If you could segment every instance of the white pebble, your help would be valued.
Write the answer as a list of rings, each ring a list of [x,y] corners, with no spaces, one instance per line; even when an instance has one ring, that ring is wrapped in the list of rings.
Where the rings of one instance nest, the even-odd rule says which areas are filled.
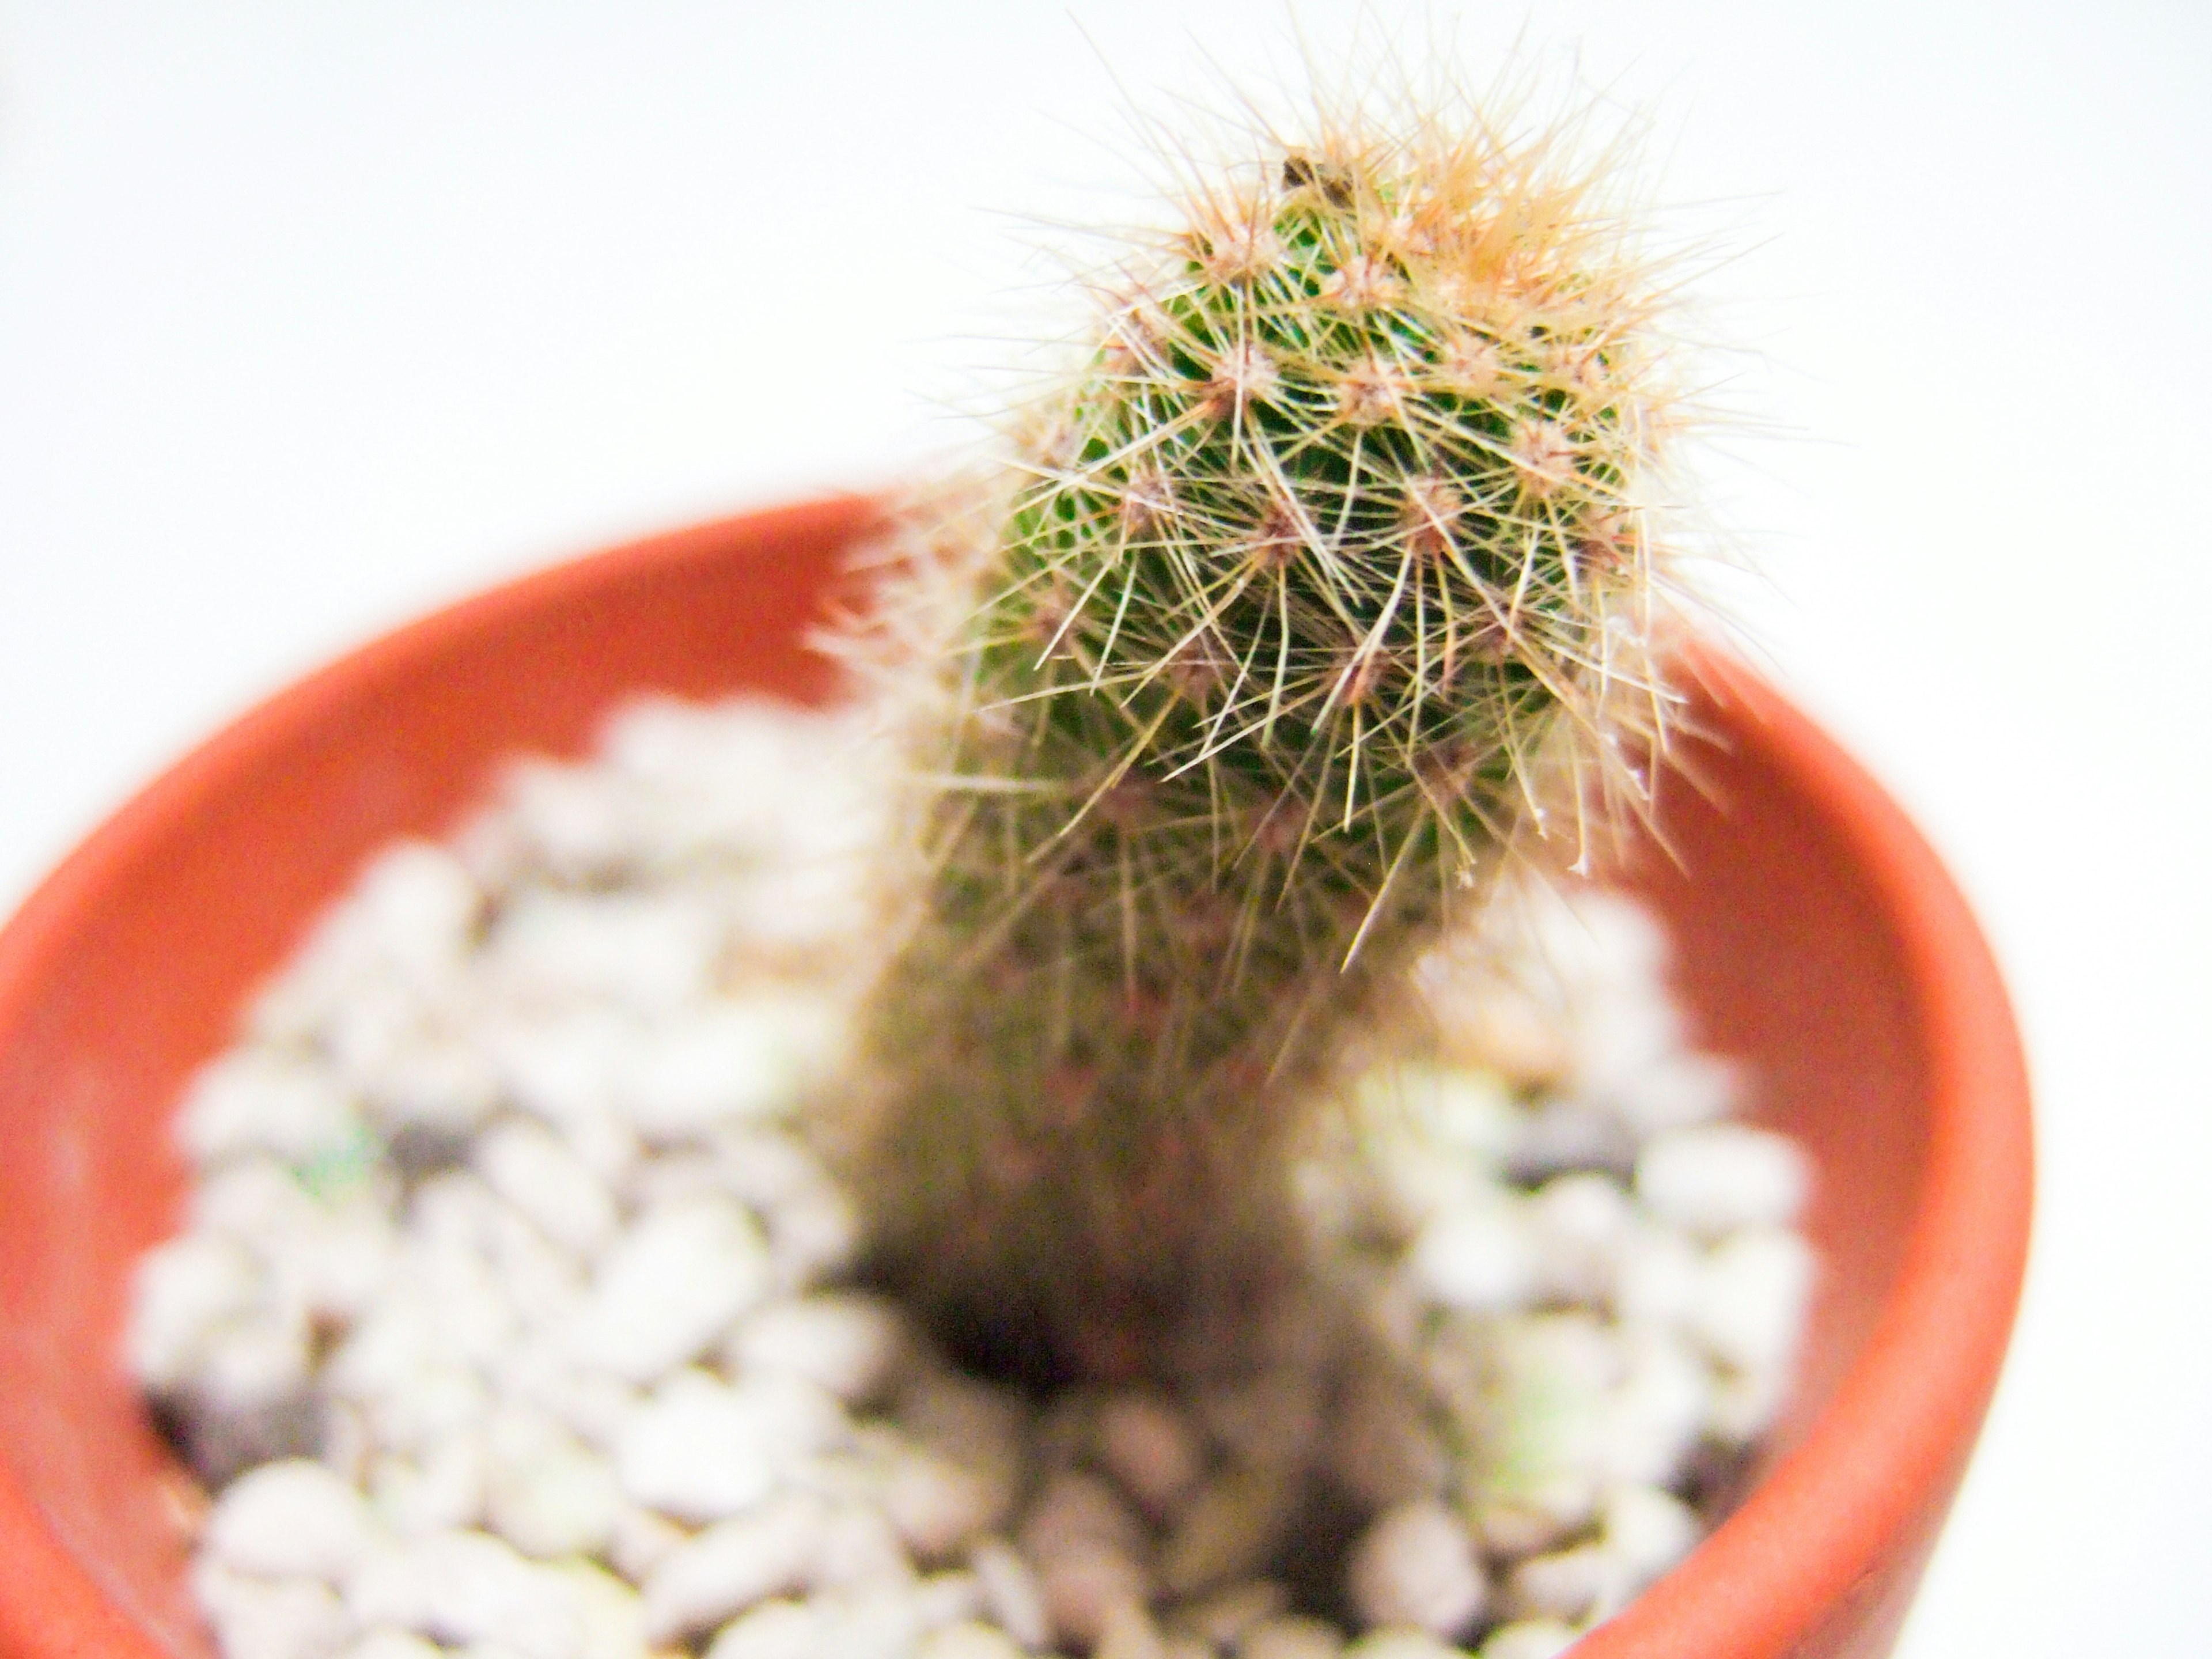
[[[264,1272],[251,1252],[232,1238],[211,1233],[189,1232],[167,1241],[143,1255],[134,1271],[126,1352],[131,1371],[144,1387],[159,1394],[174,1389],[199,1368],[210,1341],[226,1325],[249,1316],[260,1302],[264,1287]]]
[[[297,957],[256,1000],[252,1024],[258,1032],[285,1042],[322,1037],[333,1050],[343,1050],[337,1027],[371,997],[414,1006],[450,994],[474,939],[481,897],[471,878],[448,853],[425,842],[398,844],[373,863],[343,901],[325,914]]]
[[[700,1197],[734,1198],[757,1217],[765,1212],[764,1207],[733,1189],[726,1167],[709,1152],[685,1149],[668,1150],[641,1157],[631,1168],[621,1194],[627,1205],[635,1210],[646,1211]]]
[[[1345,1659],[1464,1659],[1464,1650],[1425,1631],[1402,1627],[1371,1631],[1358,1638],[1345,1651]]]
[[[1004,1631],[991,1625],[972,1620],[964,1620],[943,1626],[926,1635],[916,1650],[915,1659],[1022,1659],[1026,1650]]]
[[[180,1143],[197,1164],[210,1164],[263,1151],[296,1165],[340,1146],[360,1131],[360,1115],[349,1091],[326,1070],[268,1050],[246,1049],[228,1054],[201,1070],[187,1091],[176,1120]]]
[[[1451,962],[1449,951],[1435,953],[1422,963],[1424,987],[1455,1053],[1519,1085],[1556,1082],[1567,1069],[1571,1057],[1559,1012],[1522,988]]]
[[[347,1604],[363,1625],[384,1624],[414,1630],[447,1645],[495,1640],[529,1659],[582,1659],[583,1620],[575,1589],[560,1573],[530,1564],[507,1545],[481,1532],[457,1528],[372,1553],[351,1577],[347,1589]]]
[[[769,1206],[767,1215],[773,1279],[776,1286],[787,1294],[809,1289],[852,1268],[857,1259],[863,1237],[861,1219],[851,1196],[842,1188],[826,1182],[799,1188]]]
[[[681,1012],[703,1001],[710,994],[722,937],[713,918],[673,899],[646,892],[580,893],[532,889],[509,899],[489,933],[480,959],[485,980],[520,1006],[587,1001],[625,1008],[647,1016]]]
[[[1533,1182],[1565,1172],[1598,1170],[1626,1174],[1632,1166],[1636,1148],[1634,1137],[1615,1110],[1580,1096],[1550,1097],[1525,1113],[1506,1169],[1517,1179]]]
[[[486,1479],[485,1512],[491,1528],[526,1555],[543,1559],[597,1553],[611,1540],[623,1504],[623,1491],[607,1462],[578,1442],[565,1428],[544,1413],[511,1407],[495,1414],[487,1434],[489,1464]]]
[[[1410,1135],[1376,1134],[1368,1151],[1362,1173],[1369,1184],[1368,1203],[1381,1230],[1395,1239],[1413,1237],[1432,1220],[1484,1207],[1486,1203],[1506,1196],[1492,1173],[1459,1159],[1438,1157],[1433,1146]]]
[[[279,1254],[275,1264],[278,1278],[304,1304],[311,1316],[326,1328],[343,1328],[356,1321],[382,1293],[397,1261],[398,1237],[388,1214],[376,1203],[362,1196],[321,1209],[312,1229],[294,1250]]]
[[[472,943],[481,896],[467,872],[445,850],[421,842],[403,842],[376,860],[357,881],[352,891],[320,920],[305,946],[255,1000],[249,1023],[257,1034],[281,1042],[298,1042],[321,1038],[342,1053],[345,1046],[336,1030],[366,1001],[379,998],[412,1006],[449,990]]]
[[[619,1190],[632,1178],[636,1167],[646,1153],[634,1130],[611,1104],[582,1109],[555,1126],[582,1160],[612,1188]]]
[[[1678,1048],[1612,1079],[1609,1092],[1610,1103],[1638,1134],[1650,1135],[1709,1121],[1730,1111],[1742,1091],[1739,1066],[1727,1058]]]
[[[979,1542],[970,1553],[970,1565],[976,1577],[985,1613],[1025,1649],[1042,1649],[1051,1638],[1051,1626],[1042,1585],[1029,1561],[1003,1539],[991,1538]]]
[[[979,1618],[984,1611],[984,1597],[981,1583],[972,1571],[952,1570],[932,1573],[918,1581],[913,1589],[914,1601],[923,1626],[928,1629]]]
[[[1724,1367],[1714,1376],[1708,1428],[1711,1437],[1725,1446],[1744,1448],[1771,1429],[1786,1399],[1787,1372],[1778,1370],[1736,1370]]]
[[[356,1625],[331,1587],[317,1580],[296,1578],[266,1580],[236,1574],[204,1562],[192,1574],[196,1596],[215,1628],[225,1659],[334,1659],[353,1637]]]
[[[562,880],[586,880],[622,869],[636,839],[632,799],[588,768],[530,757],[516,761],[507,769],[501,792],[507,810],[503,825],[526,850],[526,855]]]
[[[374,1401],[410,1383],[417,1371],[438,1358],[435,1334],[428,1309],[413,1294],[398,1291],[380,1299],[352,1329],[325,1363],[322,1374],[324,1387],[337,1397],[359,1401]]]
[[[1099,1465],[1155,1520],[1168,1516],[1194,1486],[1204,1469],[1204,1449],[1193,1425],[1179,1408],[1152,1394],[1121,1393],[1109,1397],[1099,1406],[1095,1430]]]
[[[634,1385],[601,1371],[579,1367],[568,1352],[566,1342],[540,1335],[520,1344],[494,1364],[494,1382],[507,1400],[545,1411],[590,1445],[609,1450],[644,1396]]]
[[[1033,1503],[1022,1522],[1018,1539],[1024,1553],[1041,1565],[1079,1546],[1103,1542],[1133,1555],[1146,1547],[1149,1534],[1140,1517],[1106,1482],[1087,1473],[1068,1472],[1053,1476]]]
[[[653,1571],[691,1535],[686,1529],[655,1511],[636,1504],[625,1504],[617,1516],[607,1552],[609,1560],[623,1577],[635,1583],[642,1583]]]
[[[1055,1640],[1087,1650],[1098,1642],[1115,1611],[1128,1605],[1144,1606],[1150,1599],[1153,1584],[1143,1567],[1126,1551],[1102,1540],[1080,1540],[1068,1545],[1040,1565],[1039,1577],[1047,1617]]]
[[[908,1448],[892,1456],[883,1472],[877,1498],[884,1514],[917,1560],[933,1564],[951,1559],[972,1540],[1003,1522],[1012,1495],[1012,1483],[968,1467],[927,1449]]]
[[[1479,1163],[1493,1165],[1501,1163],[1513,1145],[1522,1115],[1508,1090],[1495,1075],[1478,1071],[1407,1066],[1395,1068],[1401,1105],[1428,1136]]]
[[[1630,1485],[1609,1492],[1600,1507],[1600,1537],[1607,1551],[1620,1563],[1632,1590],[1638,1590],[1685,1559],[1700,1539],[1704,1529],[1694,1510],[1671,1493],[1650,1485]]]
[[[1793,1142],[1780,1134],[1740,1123],[1724,1122],[1668,1131],[1648,1140],[1638,1158],[1636,1184],[1638,1197],[1656,1214],[1709,1238],[1747,1227],[1778,1228],[1794,1222],[1802,1209],[1809,1187],[1809,1173],[1803,1154]]]
[[[1615,994],[1586,998],[1574,1009],[1571,1041],[1574,1054],[1572,1073],[1577,1093],[1614,1105],[1636,1097],[1653,1068],[1664,1065],[1682,1042],[1680,1017],[1655,986],[1615,988]]]
[[[239,1572],[268,1578],[301,1577],[337,1584],[349,1571],[370,1541],[370,1520],[360,1492],[317,1462],[295,1459],[265,1464],[241,1476],[222,1492],[207,1521],[204,1544],[214,1559]]]
[[[1422,1229],[1407,1255],[1407,1268],[1425,1298],[1448,1309],[1484,1313],[1515,1310],[1533,1302],[1540,1284],[1534,1243],[1516,1201],[1501,1199],[1441,1210]]]
[[[1585,1544],[1570,1549],[1527,1558],[1513,1565],[1504,1582],[1504,1601],[1515,1617],[1547,1616],[1574,1624],[1609,1614],[1626,1595],[1626,1574],[1622,1565],[1601,1545]]]
[[[787,1116],[799,1105],[806,1089],[824,1073],[838,1049],[842,1031],[834,1011],[817,996],[757,994],[740,1000],[725,1001],[657,1031],[653,1042],[638,1048],[613,1081],[617,1099],[647,1141],[663,1145],[696,1139],[733,1120]]]
[[[666,863],[710,857],[759,860],[779,872],[800,854],[853,844],[865,834],[878,806],[859,722],[848,716],[799,713],[781,705],[756,702],[703,708],[651,702],[624,710],[607,726],[605,764],[620,769],[624,796],[642,795],[653,803],[652,820],[636,837],[653,859]]]
[[[1543,1549],[1584,1523],[1593,1513],[1606,1450],[1607,1406],[1623,1370],[1622,1352],[1613,1337],[1588,1314],[1569,1312],[1524,1317],[1503,1322],[1491,1334],[1487,1351],[1491,1370],[1481,1407],[1479,1432],[1488,1450],[1480,1476],[1474,1504],[1486,1545],[1498,1553],[1520,1554]]]
[[[1613,1310],[1624,1324],[1662,1327],[1680,1326],[1690,1320],[1698,1297],[1703,1269],[1703,1252],[1686,1235],[1672,1226],[1650,1224],[1638,1227],[1621,1251],[1613,1295]]]
[[[1601,1465],[1605,1482],[1667,1486],[1680,1477],[1707,1422],[1711,1408],[1712,1388],[1707,1366],[1681,1341],[1665,1331],[1628,1334],[1622,1345],[1625,1364],[1623,1377],[1604,1402]]]
[[[753,1402],[704,1371],[689,1369],[671,1377],[650,1401],[639,1407],[616,1441],[614,1461],[622,1489],[636,1503],[694,1523],[705,1523],[738,1514],[766,1496],[775,1484],[779,1451]]]
[[[1472,1539],[1459,1521],[1439,1503],[1424,1500],[1401,1506],[1379,1516],[1354,1546],[1347,1564],[1347,1590],[1363,1621],[1372,1626],[1403,1626],[1450,1638],[1468,1630],[1480,1614],[1488,1590]]]
[[[614,1116],[613,1079],[642,1036],[637,1021],[617,1010],[591,1007],[562,1010],[556,1014],[530,1011],[485,1024],[481,1036],[486,1054],[497,1071],[502,1090],[521,1108],[564,1132],[577,1124]]]
[[[763,1425],[781,1468],[791,1468],[827,1451],[844,1447],[853,1437],[854,1426],[841,1401],[823,1388],[794,1373],[766,1370],[738,1377],[732,1388]]]
[[[449,851],[431,842],[405,840],[379,855],[358,879],[352,895],[342,913],[361,946],[420,982],[436,982],[470,948],[481,911],[482,895],[473,878]]]
[[[677,781],[726,767],[744,779],[757,799],[775,793],[760,787],[763,780],[777,776],[792,741],[811,733],[822,717],[750,696],[707,707],[664,695],[648,694],[617,708],[605,721],[599,746],[605,764],[641,780]]]
[[[573,1592],[582,1633],[581,1659],[647,1659],[641,1600],[635,1589],[592,1561],[573,1559],[561,1564],[556,1571]]]
[[[312,1231],[320,1216],[321,1206],[301,1185],[293,1170],[275,1156],[257,1152],[206,1172],[191,1195],[191,1219],[195,1229],[228,1235],[264,1253],[283,1254],[291,1243]]]
[[[1692,1313],[1692,1328],[1711,1352],[1725,1364],[1747,1371],[1774,1372],[1787,1365],[1794,1352],[1813,1288],[1814,1264],[1810,1249],[1801,1236],[1779,1229],[1757,1229],[1733,1234],[1717,1246],[1708,1259]]]
[[[735,1331],[725,1352],[736,1368],[787,1371],[821,1386],[849,1402],[863,1403],[878,1397],[908,1352],[911,1340],[902,1313],[888,1300],[860,1291],[836,1291],[778,1301],[758,1309]]]
[[[804,1492],[785,1492],[744,1514],[709,1527],[672,1551],[653,1571],[642,1587],[647,1636],[653,1644],[669,1644],[719,1626],[758,1601],[801,1589],[818,1558],[828,1511],[819,1498]]]
[[[1632,1242],[1635,1224],[1634,1208],[1626,1193],[1610,1177],[1591,1172],[1561,1176],[1548,1182],[1531,1197],[1525,1212],[1540,1283],[1546,1298],[1555,1302],[1594,1304],[1607,1301],[1613,1294],[1622,1256]]]
[[[916,1441],[956,1462],[1011,1486],[1022,1481],[1026,1466],[1029,1413],[1025,1401],[1009,1391],[949,1370],[929,1370],[911,1378],[898,1397],[895,1413],[902,1427]]]
[[[749,1213],[730,1200],[704,1195],[655,1207],[635,1223],[602,1258],[576,1334],[578,1357],[630,1381],[649,1382],[698,1356],[767,1290],[768,1261],[757,1226]]]
[[[374,1512],[387,1529],[400,1535],[411,1537],[472,1527],[483,1516],[489,1459],[481,1435],[464,1431],[451,1434],[413,1456],[385,1455],[373,1459],[368,1470],[368,1487]]]
[[[747,1124],[718,1132],[709,1144],[713,1185],[764,1213],[811,1189],[835,1182],[821,1159],[802,1142],[780,1129],[757,1124]],[[666,1166],[679,1162],[679,1158],[665,1156],[655,1162]]]
[[[815,1604],[827,1615],[820,1650],[841,1659],[909,1659],[922,1633],[917,1610],[911,1595],[900,1589],[878,1588],[818,1596]]]
[[[380,1626],[367,1632],[345,1650],[344,1659],[441,1659],[442,1650],[417,1633],[387,1626]]]
[[[833,1505],[823,1525],[820,1546],[808,1582],[816,1591],[857,1589],[909,1590],[916,1577],[897,1531],[879,1510],[864,1503],[847,1502]]]
[[[492,1127],[473,1142],[470,1162],[492,1190],[549,1238],[582,1255],[599,1249],[617,1230],[619,1216],[608,1188],[563,1139],[538,1124],[512,1118]]]
[[[475,1369],[491,1365],[519,1337],[519,1312],[509,1296],[509,1285],[488,1257],[447,1241],[427,1240],[418,1236],[407,1241],[396,1269],[393,1293],[382,1301],[413,1300],[428,1324],[436,1359]],[[415,1402],[392,1397],[386,1401],[396,1412],[411,1409]]]
[[[1668,957],[1668,940],[1655,915],[1634,902],[1616,893],[1587,888],[1570,891],[1540,884],[1534,890],[1516,896],[1525,904],[1524,921],[1532,930],[1544,969],[1564,981],[1567,989],[1586,999],[1611,994],[1641,994],[1656,989]]]
[[[1579,1638],[1579,1632],[1568,1624],[1550,1617],[1511,1621],[1494,1628],[1478,1651],[1478,1659],[1559,1659]]]
[[[386,1074],[403,1056],[422,1041],[431,1011],[425,997],[434,994],[389,976],[358,982],[328,1009],[319,1039],[335,1073],[364,1095],[368,1081]]]
[[[574,1372],[586,1370],[573,1358],[568,1338],[586,1292],[586,1263],[546,1237],[517,1213],[508,1211],[503,1215],[487,1261],[503,1287],[519,1328],[510,1341],[481,1361],[490,1376],[505,1377],[520,1353],[529,1350],[540,1357],[537,1363],[549,1367],[558,1364]]]
[[[422,1137],[436,1142],[458,1144],[495,1114],[501,1098],[501,1075],[492,1060],[475,1043],[435,1031],[415,1031],[401,1043],[349,1074],[369,1111],[389,1138]]]
[[[443,1168],[424,1178],[408,1203],[406,1217],[410,1245],[416,1247],[417,1256],[427,1254],[421,1247],[433,1247],[454,1254],[489,1254],[498,1230],[498,1219],[507,1208],[478,1175],[461,1168]]]
[[[212,1413],[234,1419],[248,1419],[305,1399],[311,1376],[310,1334],[299,1310],[267,1310],[258,1316],[220,1326],[210,1332],[190,1382],[194,1401]]]
[[[357,1491],[366,1492],[366,1474],[376,1443],[366,1414],[357,1404],[325,1395],[317,1403],[316,1455],[325,1467]]]
[[[708,1647],[706,1659],[825,1659],[822,1614],[812,1604],[779,1598],[759,1603],[724,1626]]]

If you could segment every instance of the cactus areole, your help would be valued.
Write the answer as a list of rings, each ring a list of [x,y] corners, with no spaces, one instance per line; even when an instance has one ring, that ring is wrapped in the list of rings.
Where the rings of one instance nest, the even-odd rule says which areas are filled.
[[[1054,1375],[1114,1376],[1227,1364],[1261,1312],[1300,1272],[1286,1169],[1346,1057],[1418,1039],[1407,969],[1443,930],[1477,908],[1515,849],[1541,840],[1579,860],[1611,812],[1642,801],[1668,702],[1646,658],[1656,600],[1650,492],[1670,415],[1654,283],[1599,167],[1577,166],[1558,134],[1532,141],[1423,123],[1391,136],[1355,120],[1182,200],[1183,227],[1115,275],[1085,362],[1018,424],[1010,479],[987,502],[911,524],[877,611],[910,643],[922,614],[941,616],[907,739],[916,791],[913,920],[875,998],[871,1031],[878,1084],[866,1162],[892,1275],[1012,1364]]]

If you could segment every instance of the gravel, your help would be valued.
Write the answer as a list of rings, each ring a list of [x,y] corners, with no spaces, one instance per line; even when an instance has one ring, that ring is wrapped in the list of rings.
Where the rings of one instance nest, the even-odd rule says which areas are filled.
[[[1784,1393],[1815,1270],[1796,1224],[1808,1197],[1807,1161],[1788,1139],[1733,1118],[1735,1068],[1686,1046],[1656,925],[1618,896],[1524,896],[1502,909],[1487,948],[1440,951],[1421,970],[1454,1047],[1375,1070],[1297,1188],[1324,1271],[1273,1370],[1206,1389],[1083,1390],[1036,1401],[959,1371],[897,1305],[852,1281],[865,1243],[855,1205],[807,1139],[805,1109],[845,1056],[867,861],[881,834],[875,753],[853,716],[652,701],[621,712],[589,761],[514,765],[489,808],[448,845],[403,842],[376,858],[253,1004],[237,1046],[200,1072],[179,1108],[178,1139],[196,1174],[185,1229],[141,1261],[126,1342],[129,1365],[213,1498],[197,1534],[191,1586],[228,1659],[1005,1659],[1047,1652],[1134,1659],[1550,1659],[1693,1549]]]

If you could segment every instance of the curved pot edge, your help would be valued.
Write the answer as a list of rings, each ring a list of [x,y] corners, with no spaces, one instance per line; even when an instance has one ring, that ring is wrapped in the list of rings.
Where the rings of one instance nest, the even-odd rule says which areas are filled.
[[[1869,1596],[1901,1603],[1893,1580],[1909,1592],[1992,1394],[2025,1270],[2032,1176],[2025,1060],[2002,980],[1965,900],[1925,841],[1866,771],[1740,659],[1701,645],[1686,659],[1692,677],[1713,699],[1747,715],[1741,737],[1802,785],[1876,884],[1913,974],[1936,1094],[1926,1190],[1895,1290],[1872,1338],[1810,1433],[1688,1562],[1580,1646],[1587,1659],[1666,1655],[1706,1659],[1763,1659],[1801,1650]],[[312,726],[332,701],[404,673],[493,625],[554,610],[614,564],[684,564],[724,550],[736,525],[752,536],[858,536],[882,509],[873,498],[843,495],[737,516],[574,559],[457,603],[362,646],[252,708],[193,750],[118,810],[40,884],[0,933],[0,1004],[40,975],[57,941],[113,870],[141,856],[155,830],[219,793],[250,751]],[[37,1507],[0,1468],[0,1651],[159,1659],[165,1650],[116,1606],[46,1527]]]
[[[1952,1499],[1996,1386],[2025,1279],[2033,1203],[2033,1138],[2025,1051],[1997,965],[1963,895],[1925,838],[1863,766],[1738,656],[1700,641],[1685,657],[1689,677],[1711,702],[1742,714],[1737,739],[1797,784],[1867,874],[1906,960],[1931,1081],[1930,1131],[1922,1205],[1908,1238],[1895,1285],[1866,1346],[1811,1430],[1687,1562],[1577,1646],[1577,1659],[1774,1659],[1777,1655],[1824,1654],[1870,1603],[1882,1603],[1882,1631],[1861,1632],[1850,1651],[1885,1652]]]

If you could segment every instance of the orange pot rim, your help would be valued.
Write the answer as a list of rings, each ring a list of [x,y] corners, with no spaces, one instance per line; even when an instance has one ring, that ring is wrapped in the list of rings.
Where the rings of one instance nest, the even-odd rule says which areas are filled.
[[[1863,768],[1738,657],[1702,642],[1687,653],[1690,672],[1717,702],[1744,712],[1737,739],[1793,780],[1846,845],[1897,933],[1930,1076],[1923,1198],[1906,1240],[1902,1265],[1874,1332],[1809,1431],[1687,1562],[1577,1645],[1576,1659],[1621,1659],[1661,1652],[1712,1659],[1779,1659],[1847,1613],[1877,1582],[1892,1545],[1929,1507],[1945,1508],[1995,1389],[2025,1278],[2033,1206],[2033,1140],[2029,1081],[2016,1022],[1997,967],[1965,898],[1923,836]]]
[[[1738,738],[1803,791],[1863,871],[1900,944],[1930,1079],[1925,1181],[1900,1269],[1875,1331],[1805,1436],[1688,1560],[1576,1647],[1577,1659],[1781,1659],[1858,1607],[1915,1518],[1945,1504],[1995,1388],[2025,1273],[2033,1185],[2028,1082],[2016,1025],[1997,969],[1964,898],[1925,841],[1863,768],[1738,658],[1703,643],[1688,652],[1688,667],[1711,696],[1743,715]],[[222,795],[257,753],[326,719],[333,710],[520,617],[584,603],[616,572],[694,561],[727,522],[653,538],[553,567],[442,609],[355,650],[259,704],[185,756],[114,813],[40,883],[0,933],[0,1008],[16,1005],[52,969],[97,895],[177,823]],[[104,1594],[92,1571],[58,1541],[6,1462],[0,1460],[0,1652],[163,1659],[165,1648]],[[857,527],[874,511],[866,499],[844,495],[744,516],[748,524],[809,520]]]

